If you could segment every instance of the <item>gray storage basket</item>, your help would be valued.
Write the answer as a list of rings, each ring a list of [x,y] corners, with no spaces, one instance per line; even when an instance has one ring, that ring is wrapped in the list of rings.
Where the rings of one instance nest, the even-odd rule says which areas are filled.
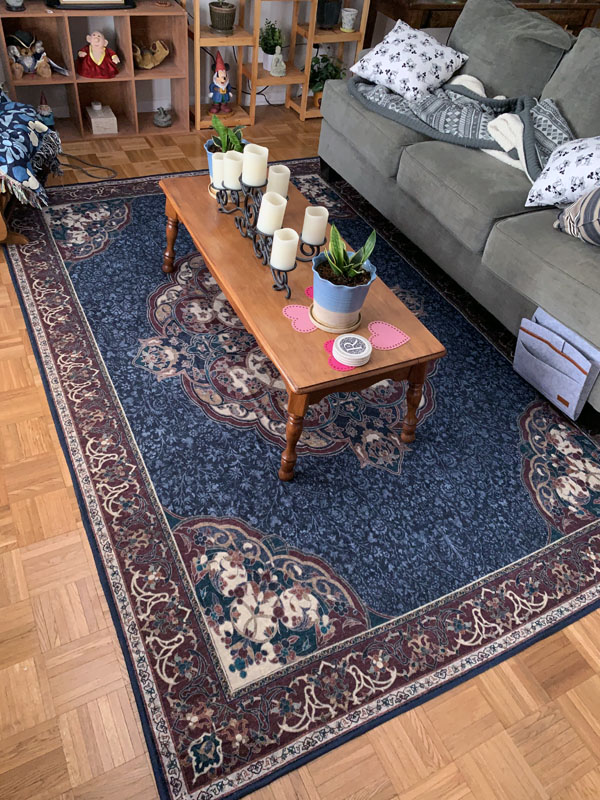
[[[549,400],[571,418],[577,419],[588,397],[600,370],[600,351],[578,335],[573,332],[542,309],[538,307],[531,320],[523,319],[520,327],[513,364],[515,370]]]

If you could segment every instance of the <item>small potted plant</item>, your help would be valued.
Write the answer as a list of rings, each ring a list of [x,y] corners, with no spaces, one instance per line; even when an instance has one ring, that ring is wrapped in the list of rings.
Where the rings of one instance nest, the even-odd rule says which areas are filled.
[[[318,109],[321,103],[324,85],[327,80],[334,79],[340,79],[345,77],[345,70],[341,61],[334,59],[327,55],[317,55],[312,58],[309,82],[309,89],[313,91],[314,99],[314,104]]]
[[[208,160],[208,166],[211,179],[211,183],[213,178],[212,167],[212,154],[215,152],[227,152],[233,150],[242,152],[245,144],[248,143],[242,137],[243,126],[237,126],[233,128],[228,128],[215,113],[212,117],[213,136],[204,145]]]
[[[223,35],[231,35],[233,31],[236,13],[237,9],[237,5],[226,0],[213,0],[209,5],[209,10],[212,30]]]
[[[376,234],[373,230],[364,245],[356,252],[347,251],[336,226],[331,225],[329,249],[318,255],[313,261],[313,297],[312,316],[315,324],[326,331],[339,334],[354,330],[360,323],[360,311],[368,293],[369,288],[376,276],[376,270],[369,260],[376,243]]]
[[[266,18],[264,26],[260,28],[259,43],[262,53],[262,63],[265,70],[270,72],[273,56],[276,51],[276,46],[283,47],[283,39],[281,29],[273,22]]]

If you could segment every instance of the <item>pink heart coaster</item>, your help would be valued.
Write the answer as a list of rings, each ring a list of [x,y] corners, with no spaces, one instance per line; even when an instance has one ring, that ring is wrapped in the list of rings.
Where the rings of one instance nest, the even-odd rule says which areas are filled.
[[[311,299],[313,299],[313,286],[310,286],[305,289],[305,294]]]
[[[371,333],[369,340],[373,348],[381,350],[389,350],[394,349],[404,344],[410,340],[409,336],[396,327],[383,321],[374,321],[368,324],[368,328]]]
[[[294,330],[304,333],[308,333],[316,330],[316,327],[311,320],[309,314],[309,308],[305,306],[297,304],[292,304],[284,307],[283,312],[284,316],[291,320]]]
[[[327,340],[324,344],[325,349],[330,355],[328,362],[331,367],[336,370],[341,371],[349,371],[355,368],[343,364],[338,361],[331,355],[333,347],[334,341],[332,338],[331,340]]]

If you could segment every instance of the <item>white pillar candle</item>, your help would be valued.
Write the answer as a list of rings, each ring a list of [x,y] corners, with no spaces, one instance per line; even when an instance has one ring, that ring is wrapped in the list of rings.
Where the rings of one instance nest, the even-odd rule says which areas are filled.
[[[285,271],[292,269],[295,263],[299,237],[298,233],[294,230],[290,228],[282,228],[274,231],[272,248],[270,260],[270,265],[275,269]]]
[[[217,189],[223,188],[224,162],[224,154],[221,152],[216,152],[212,154],[212,184]]]
[[[275,231],[281,228],[287,204],[287,200],[276,193],[272,192],[266,192],[262,198],[257,224],[257,228],[262,234],[273,235]]]
[[[223,182],[223,187],[228,189],[237,190],[241,189],[241,184],[239,179],[242,173],[243,157],[242,153],[235,151],[229,151],[224,154],[223,165],[224,163]]]
[[[288,194],[288,188],[290,177],[290,170],[287,166],[275,164],[270,167],[268,174],[267,192],[276,192],[286,199]]]
[[[267,181],[267,170],[268,148],[253,144],[247,144],[244,149],[243,154],[243,164],[242,179],[243,183],[249,186],[261,186]]]
[[[319,245],[325,242],[328,218],[328,211],[325,207],[315,206],[310,206],[306,208],[302,233],[302,240],[308,244],[315,245]]]

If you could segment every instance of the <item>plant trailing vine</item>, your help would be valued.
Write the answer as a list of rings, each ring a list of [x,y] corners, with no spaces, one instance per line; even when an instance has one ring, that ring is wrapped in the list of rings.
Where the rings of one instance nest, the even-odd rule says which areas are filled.
[[[323,90],[326,81],[332,79],[340,79],[344,77],[346,72],[341,61],[334,59],[327,55],[317,55],[312,58],[309,82],[309,88],[315,93]]]
[[[238,152],[243,152],[242,133],[244,126],[237,126],[233,128],[228,128],[219,118],[216,114],[213,114],[211,122],[215,132],[212,137],[213,152],[226,152],[234,150]]]

